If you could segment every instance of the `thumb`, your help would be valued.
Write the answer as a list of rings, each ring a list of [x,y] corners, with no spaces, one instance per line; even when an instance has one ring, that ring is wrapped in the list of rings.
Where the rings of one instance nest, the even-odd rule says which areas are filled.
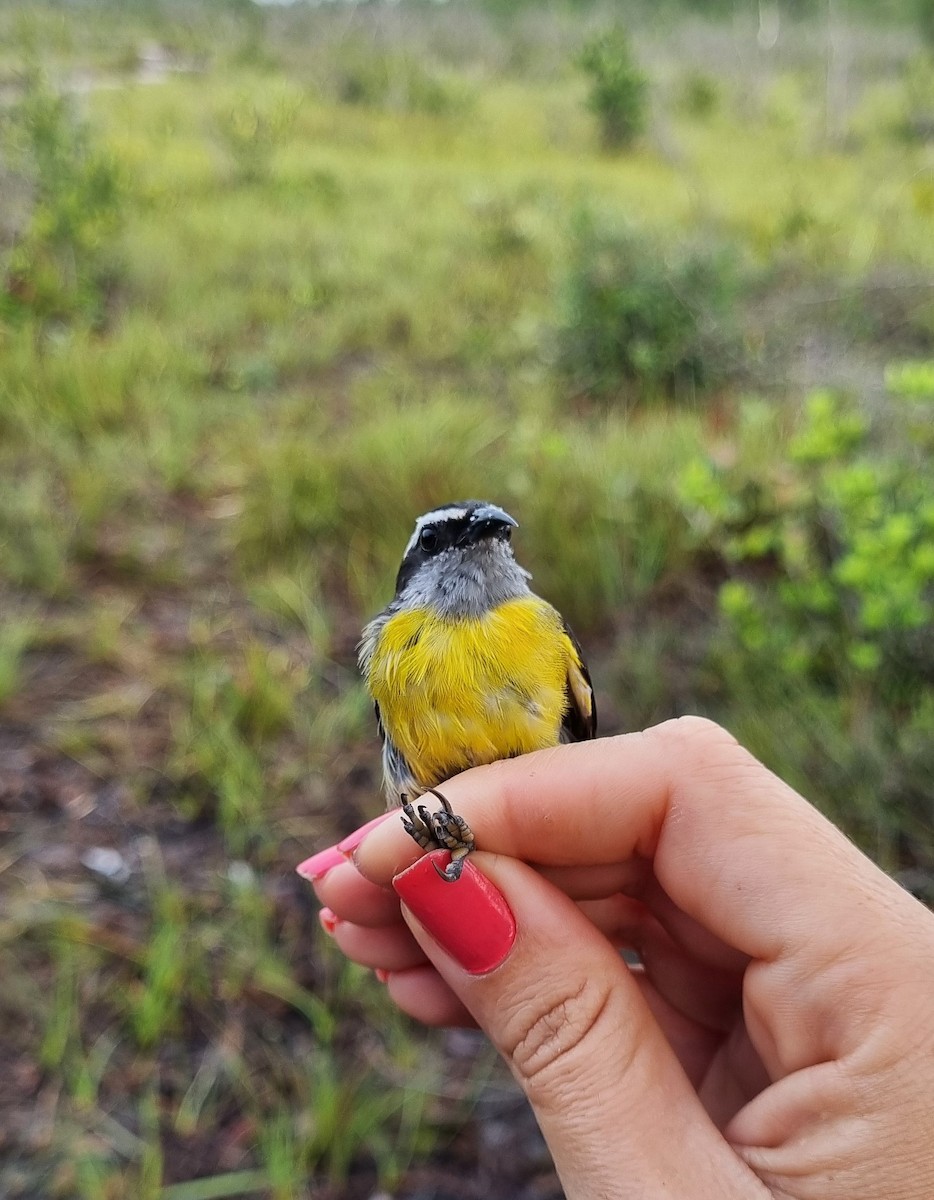
[[[532,1105],[569,1200],[613,1196],[685,1197],[726,1200],[768,1195],[761,1182],[738,1159],[708,1117],[618,953],[569,898],[523,862],[479,852],[466,861],[460,880],[452,883],[439,873],[450,859],[445,851],[434,851],[394,878],[393,885],[403,903],[403,914],[419,944],[504,1057]]]

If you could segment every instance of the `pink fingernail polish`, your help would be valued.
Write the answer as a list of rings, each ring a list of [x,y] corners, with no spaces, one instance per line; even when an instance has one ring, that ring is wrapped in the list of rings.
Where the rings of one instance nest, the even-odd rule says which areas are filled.
[[[393,816],[398,816],[398,810],[389,810],[366,823],[337,843],[337,849],[347,858],[351,857],[353,852],[371,830]]]
[[[436,942],[470,974],[481,975],[493,970],[505,960],[515,941],[517,930],[514,916],[502,894],[468,859],[458,880],[451,882],[441,874],[450,861],[450,852],[439,850],[426,855],[392,881],[394,889]]]
[[[318,881],[335,867],[350,859],[355,849],[369,832],[388,818],[397,814],[397,810],[390,810],[368,822],[337,843],[321,851],[304,861],[296,867],[297,873],[312,882]]]
[[[307,859],[296,867],[297,873],[307,880],[314,882],[321,879],[333,868],[347,861],[346,856],[339,850],[338,846],[330,846]]]
[[[333,911],[326,907],[320,910],[318,915],[319,921],[322,927],[329,935],[333,936],[340,920]]]

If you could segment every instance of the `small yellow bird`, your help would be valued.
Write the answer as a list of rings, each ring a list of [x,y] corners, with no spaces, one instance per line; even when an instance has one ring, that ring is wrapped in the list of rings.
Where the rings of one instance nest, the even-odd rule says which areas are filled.
[[[453,851],[446,878],[457,879],[475,840],[465,821],[454,814],[436,785],[467,768],[558,744],[596,736],[596,710],[590,677],[578,643],[558,611],[528,588],[530,576],[515,560],[509,540],[517,521],[497,505],[474,500],[447,504],[419,517],[399,568],[394,599],[364,629],[359,649],[360,666],[374,703],[383,744],[383,777],[389,805],[402,803],[406,830],[425,848],[443,846]],[[411,802],[428,791],[438,797],[444,808],[435,814]]]

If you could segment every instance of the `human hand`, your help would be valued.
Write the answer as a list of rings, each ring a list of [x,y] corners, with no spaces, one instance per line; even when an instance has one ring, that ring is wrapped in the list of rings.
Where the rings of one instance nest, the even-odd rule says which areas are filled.
[[[443,786],[453,808],[467,818],[480,844],[457,884],[440,880],[432,860],[447,861],[440,851],[423,857],[394,818],[379,823],[356,846],[355,864],[329,850],[309,861],[325,924],[347,956],[380,971],[396,1004],[431,1025],[476,1022],[487,1032],[528,1094],[570,1199],[633,1196],[727,1200],[757,1196],[820,1200],[929,1200],[934,1194],[934,917],[873,865],[830,823],[714,724],[686,718],[641,733],[563,747],[469,771]],[[638,950],[643,966],[632,971],[618,954],[622,946]]]

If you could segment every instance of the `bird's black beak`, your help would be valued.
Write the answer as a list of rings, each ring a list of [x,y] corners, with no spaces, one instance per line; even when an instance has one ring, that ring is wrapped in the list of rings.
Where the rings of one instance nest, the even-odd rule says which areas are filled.
[[[502,509],[491,504],[476,509],[471,516],[469,525],[458,540],[461,545],[473,544],[488,538],[498,538],[508,541],[512,529],[518,527],[518,522]]]

